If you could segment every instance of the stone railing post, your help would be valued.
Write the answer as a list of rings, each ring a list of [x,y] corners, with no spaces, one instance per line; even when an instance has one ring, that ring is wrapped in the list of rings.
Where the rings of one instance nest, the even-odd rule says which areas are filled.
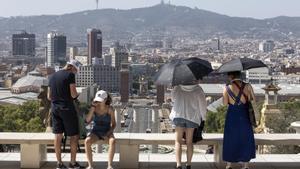
[[[121,169],[138,169],[139,167],[139,145],[133,145],[127,144],[129,145],[120,145],[120,158],[119,165]]]
[[[220,142],[219,143],[214,145],[214,162],[218,165],[222,165],[223,161],[222,157],[223,153],[223,144],[224,143]]]
[[[20,158],[21,164],[20,168],[40,168],[47,159],[47,152],[46,145],[36,144],[21,144]]]

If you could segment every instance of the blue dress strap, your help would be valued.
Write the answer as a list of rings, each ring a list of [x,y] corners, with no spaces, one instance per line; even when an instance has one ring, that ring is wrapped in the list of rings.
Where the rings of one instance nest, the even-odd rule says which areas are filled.
[[[245,98],[247,103],[249,100],[250,100],[247,95],[243,92],[242,91],[242,94]],[[237,82],[234,81],[233,84],[236,85],[240,90],[241,88],[242,87],[238,85]],[[241,85],[244,85],[244,88],[243,89],[246,87],[247,83],[242,82],[244,83]]]
[[[226,90],[230,97],[235,101],[234,105],[236,105],[240,104],[241,100],[240,102],[241,98],[242,93],[243,95],[243,90],[245,86],[245,85],[243,82],[241,89],[240,87],[239,92],[237,96],[233,93],[233,91],[228,87],[230,86],[226,85]]]
[[[235,104],[240,104],[241,102],[241,97],[244,92],[243,92],[245,85],[243,82],[241,88],[239,88],[239,93],[236,100]]]
[[[229,96],[235,101],[236,101],[236,97],[232,91],[229,87],[229,85],[226,85],[226,90]]]

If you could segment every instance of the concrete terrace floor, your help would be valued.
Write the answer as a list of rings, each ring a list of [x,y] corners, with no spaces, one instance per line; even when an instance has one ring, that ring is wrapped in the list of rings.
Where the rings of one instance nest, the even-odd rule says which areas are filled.
[[[139,169],[174,169],[174,164],[172,163],[163,163],[161,164],[157,163],[149,165],[142,163],[141,163]],[[250,169],[299,169],[299,165],[297,166],[281,166],[263,165],[251,165]],[[206,163],[202,164],[196,163],[191,167],[194,169],[225,169],[225,166],[219,167],[218,167],[213,164],[208,164]],[[17,163],[7,162],[3,162],[5,163],[0,162],[0,168],[3,169],[20,169],[20,168]],[[49,162],[44,165],[41,169],[56,169],[56,167],[55,163],[51,162],[52,163]],[[106,169],[107,166],[103,163],[95,163],[94,169]],[[240,165],[237,165],[233,166],[233,169],[241,169],[242,166]],[[114,169],[122,169],[124,168],[120,168],[118,165],[114,165]]]
[[[300,155],[258,155],[256,159],[255,158],[251,164],[251,168],[260,169],[300,169]],[[140,169],[173,169],[175,165],[175,154],[164,154],[166,155],[158,154],[140,154]],[[192,166],[195,169],[221,169],[226,168],[223,166],[217,166],[213,161],[213,155],[194,154]],[[20,162],[19,164],[20,156],[18,153],[0,153],[0,169],[20,169]],[[102,154],[94,154],[95,165],[95,169],[106,169],[107,154],[106,153]],[[55,155],[52,153],[48,153],[48,161],[40,169],[55,169],[56,165]],[[78,154],[77,160],[79,161],[81,165],[86,166],[86,161],[85,154]],[[116,154],[114,159],[114,169],[120,169],[123,167],[118,165],[119,154]],[[67,165],[70,158],[70,154],[63,154],[63,161],[67,161],[64,163]],[[239,163],[233,166],[234,169],[239,169],[242,167]],[[183,161],[185,161],[185,156],[183,156]]]

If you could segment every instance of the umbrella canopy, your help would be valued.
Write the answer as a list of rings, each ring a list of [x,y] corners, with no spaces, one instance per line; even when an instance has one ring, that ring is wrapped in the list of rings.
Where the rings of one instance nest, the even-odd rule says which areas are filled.
[[[154,79],[156,84],[167,85],[181,85],[179,84],[186,85],[192,84],[196,81],[200,79],[208,74],[212,71],[211,64],[208,62],[204,60],[197,58],[188,58],[190,59],[178,60],[174,60],[169,63],[166,64],[159,70]]]
[[[187,58],[182,60],[183,64],[187,65],[192,72],[196,78],[197,80],[201,79],[205,76],[206,76],[213,71],[211,64],[211,63],[205,60],[195,57],[190,57],[192,58]]]
[[[261,60],[257,60],[248,58],[238,58],[225,63],[216,71],[219,73],[225,73],[230,72],[241,71],[250,69],[254,68],[267,67]]]

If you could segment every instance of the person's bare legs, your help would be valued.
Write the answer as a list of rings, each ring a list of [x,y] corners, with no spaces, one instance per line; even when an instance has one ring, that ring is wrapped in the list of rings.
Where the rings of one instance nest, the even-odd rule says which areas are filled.
[[[184,130],[184,128],[180,127],[176,127],[175,130],[175,147],[176,159],[177,167],[181,166],[182,149],[182,141]]]
[[[95,135],[93,134],[89,134],[91,135],[89,136],[85,139],[85,150],[88,163],[88,167],[93,167],[92,165],[93,161],[92,152],[92,147],[91,149],[92,144],[96,142],[98,139],[99,138]]]
[[[111,137],[110,136],[108,140],[109,146],[109,151],[108,149],[109,154],[108,163],[108,168],[111,167],[112,169],[112,165],[115,152],[115,139],[113,135]]]
[[[193,136],[194,128],[186,128],[185,133],[186,133],[186,137],[187,153],[187,165],[190,166],[191,164],[193,153]]]
[[[55,150],[57,161],[58,163],[62,163],[61,154],[61,143],[63,136],[63,134],[55,134],[54,144]]]
[[[232,167],[232,163],[228,162],[226,164],[226,169],[231,168]]]
[[[249,168],[249,162],[244,162],[244,168]]]
[[[71,136],[70,139],[71,155],[71,164],[74,164],[76,161],[76,156],[78,148],[78,145],[79,135],[74,135],[76,136]]]

